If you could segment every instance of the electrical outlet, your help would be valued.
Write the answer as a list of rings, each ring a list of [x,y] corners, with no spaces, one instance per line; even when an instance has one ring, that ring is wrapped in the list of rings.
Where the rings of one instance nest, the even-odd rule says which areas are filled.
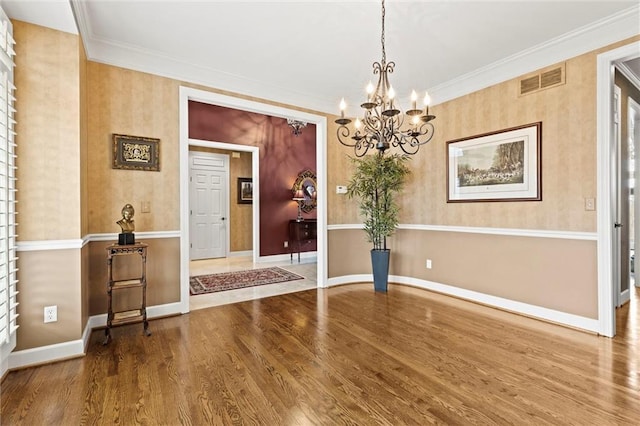
[[[53,305],[55,306],[50,306],[44,307],[44,323],[55,322],[57,322],[57,306]]]
[[[588,211],[594,211],[595,209],[595,199],[593,198],[585,198],[585,210]]]
[[[284,248],[288,248],[288,241],[284,241]]]
[[[432,261],[431,259],[427,259],[426,262],[426,267],[427,269],[431,269],[432,267]]]

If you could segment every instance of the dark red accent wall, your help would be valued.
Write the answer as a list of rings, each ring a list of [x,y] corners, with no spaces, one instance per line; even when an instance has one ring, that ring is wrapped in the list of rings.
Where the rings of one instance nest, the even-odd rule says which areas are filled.
[[[293,136],[285,118],[281,118],[191,101],[189,101],[189,138],[218,142],[238,144],[259,147],[260,156],[259,160],[260,168],[259,184],[260,192],[260,255],[265,256],[289,253],[283,244],[288,238],[288,222],[297,217],[297,204],[292,199],[291,188],[299,173],[308,168],[316,173],[316,148],[315,125],[309,123],[300,136]],[[307,214],[302,214],[306,218],[316,218],[316,209]],[[315,244],[305,246],[304,251],[316,250]],[[230,194],[230,202],[236,202],[235,194]]]

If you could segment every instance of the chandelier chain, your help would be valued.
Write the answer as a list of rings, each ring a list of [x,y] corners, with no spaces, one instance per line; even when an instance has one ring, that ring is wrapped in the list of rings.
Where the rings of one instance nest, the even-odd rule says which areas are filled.
[[[382,29],[381,33],[382,55],[382,61],[383,67],[385,63],[386,65],[386,58],[385,39],[385,16],[386,12],[385,7],[385,2],[386,1],[382,0]]]

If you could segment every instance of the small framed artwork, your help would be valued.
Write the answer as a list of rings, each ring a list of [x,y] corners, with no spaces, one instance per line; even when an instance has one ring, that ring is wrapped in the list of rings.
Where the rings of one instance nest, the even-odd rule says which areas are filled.
[[[525,125],[475,136],[447,141],[447,202],[510,201],[538,201],[542,200],[541,175],[541,138],[542,122]]]
[[[113,161],[112,168],[117,169],[155,171],[160,171],[159,158],[159,145],[160,139],[133,136],[117,134],[113,134]]]
[[[253,197],[253,189],[252,178],[243,178],[239,177],[237,182],[238,190],[238,197],[237,204],[251,204]]]

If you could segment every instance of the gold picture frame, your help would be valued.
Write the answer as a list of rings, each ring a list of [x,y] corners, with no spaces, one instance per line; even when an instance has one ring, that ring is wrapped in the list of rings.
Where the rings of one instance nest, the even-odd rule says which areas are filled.
[[[119,169],[132,170],[155,171],[160,171],[159,156],[159,145],[160,139],[151,138],[117,134],[113,134],[112,143],[113,141],[113,150],[112,169]]]

